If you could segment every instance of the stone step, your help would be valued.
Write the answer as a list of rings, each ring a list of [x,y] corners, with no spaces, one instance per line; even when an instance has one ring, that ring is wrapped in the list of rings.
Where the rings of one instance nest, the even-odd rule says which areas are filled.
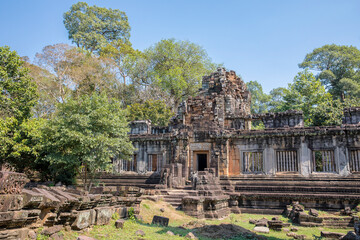
[[[244,186],[236,185],[235,187],[235,191],[253,191],[274,192],[322,192],[331,193],[329,192],[338,193],[359,194],[360,192],[360,188],[334,187],[325,187],[327,186],[321,187],[316,187],[288,186]]]
[[[243,196],[248,196],[252,197],[256,196],[273,197],[285,197],[300,198],[298,197],[305,198],[311,198],[309,199],[316,198],[328,198],[335,199],[339,198],[358,199],[360,200],[360,195],[339,194],[335,193],[312,193],[306,194],[304,193],[300,195],[298,193],[270,192],[241,192],[241,191],[237,193],[239,193]]]

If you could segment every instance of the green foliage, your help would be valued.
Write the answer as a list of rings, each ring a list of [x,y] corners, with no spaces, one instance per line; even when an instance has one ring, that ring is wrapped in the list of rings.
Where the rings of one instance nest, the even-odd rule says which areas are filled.
[[[149,120],[151,121],[153,125],[162,126],[167,126],[171,118],[174,114],[169,107],[168,108],[164,101],[158,100],[148,100],[143,103],[135,103],[129,106],[128,107],[128,118],[130,121],[139,120]]]
[[[144,208],[149,210],[150,208],[150,206],[144,203],[143,206]]]
[[[343,99],[348,96],[358,97],[360,90],[360,50],[353,46],[340,46],[334,44],[330,45],[325,45],[319,48],[314,49],[311,53],[307,54],[303,62],[298,66],[302,68],[309,68],[320,72],[317,76],[328,88],[330,93],[332,94],[334,98],[341,98]]]
[[[51,166],[55,166],[71,173],[78,169],[82,166],[86,173],[81,175],[83,178],[84,186],[90,188],[98,170],[108,170],[111,166],[111,159],[116,156],[122,159],[129,159],[133,152],[133,147],[127,136],[128,130],[128,124],[126,120],[126,112],[120,108],[120,104],[114,100],[109,100],[105,94],[93,94],[90,96],[84,95],[77,99],[73,98],[69,99],[64,103],[57,105],[58,108],[54,116],[45,126],[42,130],[43,134],[42,148],[47,153],[45,159]]]
[[[174,39],[167,39],[159,42],[149,49],[145,50],[145,54],[150,61],[150,64],[152,68],[151,77],[156,85],[158,86],[166,92],[173,98],[174,104],[174,111],[180,102],[184,99],[195,94],[200,87],[202,76],[210,73],[216,70],[216,65],[212,63],[205,50],[198,45],[187,41],[177,41]]]
[[[277,112],[279,111],[282,104],[284,100],[284,98],[283,100],[286,90],[286,88],[279,87],[279,88],[272,89],[270,92],[270,102],[268,103],[269,107],[269,111],[273,112]]]
[[[98,50],[105,46],[112,41],[121,40],[127,43],[130,37],[130,28],[126,14],[118,9],[110,9],[94,6],[90,6],[84,2],[79,2],[71,6],[70,10],[64,14],[64,24],[66,29],[68,30],[69,36],[78,47],[82,47],[93,52]]]
[[[118,212],[116,212],[112,214],[112,219],[116,221],[116,220],[120,219],[120,216]]]
[[[116,40],[107,45],[101,49],[100,54],[101,56],[106,57],[112,59],[116,68],[116,72],[120,75],[122,79],[124,84],[126,84],[126,80],[136,71],[135,69],[139,59],[143,57],[143,53],[139,50],[135,50],[132,48],[130,43],[127,43],[122,40]]]
[[[128,211],[128,216],[129,220],[135,221],[136,219],[135,215],[135,211],[133,207],[130,207]]]
[[[247,83],[246,82],[247,87],[251,94],[251,113],[254,114],[259,114],[264,113],[268,111],[268,105],[270,100],[270,96],[263,92],[263,90],[261,84],[256,81],[251,81]]]
[[[0,114],[1,118],[10,117],[14,117],[21,123],[22,120],[30,117],[32,108],[35,104],[37,99],[36,89],[36,85],[32,82],[30,77],[28,73],[28,69],[24,67],[24,61],[19,57],[15,51],[11,51],[9,47],[5,46],[0,48]]]
[[[316,108],[320,104],[324,102],[331,101],[331,94],[325,91],[325,87],[321,84],[320,80],[316,79],[312,73],[307,69],[303,70],[305,71],[299,72],[296,77],[295,75],[294,82],[284,91],[285,95],[283,97],[284,101],[279,108],[282,111],[293,109],[298,110],[302,110],[304,114],[305,125],[310,126],[312,121],[310,112],[312,108]]]
[[[0,164],[8,164],[13,167],[18,171],[26,171],[28,168],[35,167],[34,161],[38,153],[34,146],[38,137],[38,129],[42,122],[41,120],[33,119],[29,119],[31,115],[31,111],[35,104],[37,99],[36,89],[36,85],[32,82],[27,69],[24,64],[23,60],[19,57],[15,51],[11,51],[9,47],[0,47],[0,108]]]
[[[317,107],[311,109],[310,112],[311,125],[316,126],[322,126],[341,125],[342,121],[343,113],[343,109],[347,107],[351,107],[360,106],[360,98],[346,98],[342,101],[339,99],[331,100],[320,103]]]

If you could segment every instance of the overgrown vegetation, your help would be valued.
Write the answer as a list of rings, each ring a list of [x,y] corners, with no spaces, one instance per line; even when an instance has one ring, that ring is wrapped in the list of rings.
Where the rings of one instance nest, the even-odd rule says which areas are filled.
[[[281,216],[250,214],[230,214],[227,218],[220,220],[200,220],[187,216],[182,211],[177,211],[171,206],[164,202],[154,202],[147,200],[142,200],[140,214],[144,221],[126,221],[123,229],[116,229],[114,225],[114,219],[109,225],[101,226],[94,226],[88,233],[70,232],[64,232],[65,239],[74,239],[80,235],[85,235],[93,237],[97,239],[137,239],[135,232],[140,229],[145,232],[145,239],[185,239],[186,234],[193,231],[200,240],[209,240],[211,239],[204,236],[192,229],[179,227],[183,225],[189,225],[190,222],[195,223],[204,223],[208,225],[232,224],[250,230],[254,229],[254,224],[249,223],[249,219],[258,219],[265,218],[270,219],[273,217],[279,217],[282,221],[291,223],[289,229],[294,226],[298,229],[297,234],[302,235],[306,235],[308,239],[313,239],[313,235],[320,236],[320,231],[329,231],[343,233],[347,233],[350,229],[335,229],[315,227],[302,227],[292,223],[288,219]],[[291,237],[287,237],[285,231],[276,231],[270,230],[269,234],[257,233],[272,240],[289,239],[294,239]],[[163,227],[156,225],[151,225],[152,217],[155,215],[164,216],[170,219],[168,227]],[[249,239],[244,236],[239,235],[231,239],[240,240]],[[167,231],[171,231],[176,235],[174,236],[166,235]],[[160,208],[164,208],[164,212],[160,211]]]

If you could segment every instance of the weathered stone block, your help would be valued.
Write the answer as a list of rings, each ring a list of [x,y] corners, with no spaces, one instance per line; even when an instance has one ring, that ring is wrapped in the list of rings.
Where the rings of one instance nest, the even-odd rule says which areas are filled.
[[[81,211],[76,213],[77,216],[75,220],[71,226],[72,229],[77,230],[81,230],[86,228],[94,224],[95,224],[96,213],[95,210],[84,210],[86,211]]]
[[[121,228],[122,230],[125,222],[125,220],[121,219],[120,219],[115,222],[115,227],[117,228]]]
[[[97,208],[95,209],[96,213],[96,225],[104,225],[108,224],[111,219],[113,212],[114,214],[114,209],[111,207],[105,207],[101,208]]]
[[[152,224],[155,224],[167,227],[169,222],[169,218],[164,217],[160,216],[154,216],[152,222]]]
[[[9,240],[13,240],[26,239],[28,237],[29,229],[25,228],[20,228],[22,229],[4,230],[0,231],[0,239]]]
[[[46,228],[40,233],[43,235],[50,236],[62,230],[63,226],[61,225],[57,225],[52,227]]]

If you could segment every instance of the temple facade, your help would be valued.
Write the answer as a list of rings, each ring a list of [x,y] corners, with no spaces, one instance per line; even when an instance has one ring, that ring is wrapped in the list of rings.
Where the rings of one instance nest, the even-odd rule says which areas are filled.
[[[313,127],[305,127],[302,112],[292,111],[252,115],[250,111],[251,96],[244,82],[232,71],[220,70],[202,78],[202,87],[196,97],[190,97],[179,106],[177,114],[167,127],[154,126],[147,120],[131,122],[130,138],[136,148],[132,161],[114,160],[114,174],[105,176],[101,180],[108,185],[128,185],[156,189],[169,189],[162,196],[176,206],[182,204],[189,214],[198,205],[210,210],[213,205],[222,206],[224,201],[228,201],[227,205],[235,208],[234,212],[244,212],[278,214],[283,212],[290,203],[299,202],[306,207],[334,211],[349,207],[353,208],[360,203],[360,107],[349,108],[344,110],[343,124],[339,126]],[[218,189],[205,192],[193,186],[194,179],[200,180],[205,189]],[[250,129],[254,121],[262,121],[265,127],[261,130]],[[226,196],[219,199],[202,199],[199,195]],[[172,188],[185,194],[173,196]],[[220,210],[215,215],[222,216],[226,210]],[[192,198],[193,194],[199,197],[196,199]]]
[[[198,96],[189,98],[180,105],[176,116],[172,120],[168,127],[162,127],[152,126],[149,120],[131,122],[131,128],[130,137],[136,149],[132,162],[117,160],[114,165],[114,171],[120,173],[129,171],[141,174],[160,173],[162,169],[166,167],[182,175],[185,180],[189,178],[191,173],[209,168],[215,168],[217,176],[235,177],[244,176],[248,177],[264,175],[268,176],[285,175],[291,175],[307,177],[315,176],[347,177],[360,172],[360,108],[346,109],[342,126],[320,127],[304,127],[304,123],[302,113],[298,111],[291,111],[258,115],[251,115],[250,110],[251,97],[243,80],[235,75],[234,71],[228,72],[220,68],[217,72],[203,78],[202,85]],[[265,130],[251,130],[251,122],[261,120],[264,124]]]

